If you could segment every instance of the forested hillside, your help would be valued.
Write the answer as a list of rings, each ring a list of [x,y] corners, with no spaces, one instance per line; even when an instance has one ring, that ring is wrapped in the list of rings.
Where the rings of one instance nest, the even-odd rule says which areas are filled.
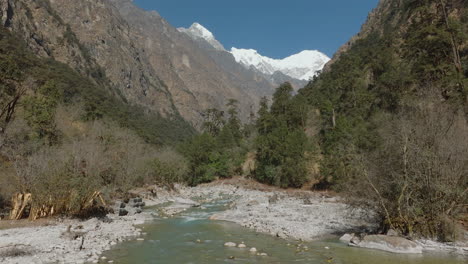
[[[143,184],[153,169],[151,163],[155,160],[177,158],[177,154],[161,147],[175,144],[194,134],[195,130],[178,115],[164,118],[157,113],[145,110],[138,106],[134,106],[112,91],[111,85],[103,75],[98,84],[82,76],[66,65],[51,59],[39,58],[28,49],[24,42],[2,27],[0,33],[0,190],[0,207],[9,200],[13,193],[31,193],[34,198],[33,203],[44,210],[40,214],[46,215],[52,211],[56,213],[81,213],[81,206],[99,190],[111,195],[120,190]],[[183,167],[183,161],[176,165]],[[62,204],[53,203],[60,200]],[[164,183],[162,178],[159,182]]]
[[[466,210],[468,183],[468,37],[468,3],[464,1],[414,1],[384,0],[370,16],[362,32],[349,43],[344,52],[336,55],[333,64],[329,65],[326,71],[300,91],[312,107],[320,110],[320,127],[319,144],[323,158],[321,162],[321,181],[335,189],[345,192],[362,201],[367,201],[381,212],[384,227],[397,229],[406,234],[420,233],[446,240],[454,239],[456,232],[454,225],[458,220],[466,221]]]

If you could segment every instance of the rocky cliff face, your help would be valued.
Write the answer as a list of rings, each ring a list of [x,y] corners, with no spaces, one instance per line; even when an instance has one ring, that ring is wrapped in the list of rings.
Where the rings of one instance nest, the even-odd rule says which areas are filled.
[[[274,86],[262,77],[246,72],[239,71],[229,72],[230,66],[222,66],[216,61],[221,59],[210,54],[189,37],[171,26],[156,12],[147,12],[134,6],[131,0],[0,0],[0,17],[3,25],[26,40],[30,48],[38,55],[52,58],[69,65],[82,74],[92,78],[97,83],[108,83],[111,90],[129,103],[143,106],[150,111],[154,111],[166,117],[179,113],[195,126],[201,125],[201,112],[210,107],[223,108],[228,98],[240,100],[241,114],[247,116],[251,106],[257,104],[261,96],[272,94]]]

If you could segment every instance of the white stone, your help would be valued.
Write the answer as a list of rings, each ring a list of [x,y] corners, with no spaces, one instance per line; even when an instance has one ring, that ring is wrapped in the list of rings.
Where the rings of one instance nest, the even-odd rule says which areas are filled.
[[[254,247],[252,247],[252,249],[251,247],[249,251],[253,253],[257,252],[257,249]]]
[[[246,248],[246,245],[242,243],[238,245],[238,248]]]
[[[232,242],[227,242],[223,245],[226,247],[236,247],[237,244]]]
[[[345,243],[350,243],[354,236],[354,234],[343,234],[345,235],[341,236],[339,240]]]
[[[422,254],[422,247],[416,243],[405,238],[399,237],[390,236],[382,235],[367,235],[361,240],[357,243],[353,240],[349,245],[354,246],[365,248],[376,249],[390,252],[394,253],[417,254]]]

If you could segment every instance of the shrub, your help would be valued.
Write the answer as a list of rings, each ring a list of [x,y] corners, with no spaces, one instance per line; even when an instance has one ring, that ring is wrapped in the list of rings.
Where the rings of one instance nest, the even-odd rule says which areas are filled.
[[[147,163],[146,174],[146,178],[153,183],[160,184],[172,187],[174,183],[183,183],[187,181],[188,168],[187,163],[184,157],[172,150],[167,149],[159,153],[156,158],[152,160]]]

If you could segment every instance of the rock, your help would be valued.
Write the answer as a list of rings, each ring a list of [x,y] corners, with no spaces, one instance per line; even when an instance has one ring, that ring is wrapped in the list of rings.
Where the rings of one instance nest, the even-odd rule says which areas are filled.
[[[238,246],[238,248],[246,248],[246,245],[242,243],[241,242]]]
[[[262,256],[268,256],[267,253],[260,253],[257,255]]]
[[[279,196],[276,194],[272,195],[271,198],[270,196],[268,200],[270,204],[274,204],[277,203],[278,199],[279,201]]]
[[[257,252],[257,249],[254,247],[252,247],[252,249],[251,247],[249,251],[253,253]]]
[[[392,236],[380,235],[367,235],[358,242],[353,239],[349,245],[354,246],[365,248],[376,249],[395,253],[422,254],[422,247],[416,243],[405,238]]]
[[[136,214],[138,214],[142,213],[142,209],[141,208],[137,208],[135,211]]]
[[[393,229],[390,229],[388,230],[386,235],[389,236],[399,236],[399,233]]]
[[[304,205],[312,205],[313,203],[311,198],[307,197],[308,198],[304,198],[303,201]]]
[[[144,241],[146,239],[142,238],[138,238],[135,240],[140,241]]]
[[[347,244],[350,243],[354,236],[354,234],[343,234],[345,235],[341,236],[339,240],[342,242],[347,243]]]
[[[226,247],[236,247],[236,243],[231,242],[227,242],[223,245]]]
[[[218,220],[218,216],[215,214],[214,214],[210,216],[209,219],[210,220]]]
[[[125,208],[126,207],[126,203],[122,203],[124,202],[120,203],[119,209],[120,208]]]
[[[99,220],[100,220],[104,223],[111,223],[114,221],[106,215],[106,216],[99,218]]]
[[[287,236],[284,232],[280,231],[276,233],[276,236],[280,238],[287,238]]]
[[[128,211],[125,209],[121,209],[123,208],[119,209],[119,216],[124,216],[128,215]]]
[[[256,200],[252,200],[250,201],[245,205],[248,206],[253,206],[261,204]]]

